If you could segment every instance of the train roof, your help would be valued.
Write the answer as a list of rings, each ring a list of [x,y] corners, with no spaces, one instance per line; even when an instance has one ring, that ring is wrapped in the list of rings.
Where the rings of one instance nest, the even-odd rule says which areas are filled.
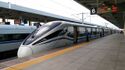
[[[62,24],[74,26],[87,27],[94,28],[98,28],[96,27],[100,28],[104,28],[105,27],[94,25],[90,25],[79,23],[73,22],[61,21],[60,21],[53,21],[49,23],[56,23],[54,22],[59,23],[60,22],[60,24]]]
[[[14,25],[0,25],[0,34],[17,34],[26,33],[30,33],[37,28],[34,26],[28,26]]]

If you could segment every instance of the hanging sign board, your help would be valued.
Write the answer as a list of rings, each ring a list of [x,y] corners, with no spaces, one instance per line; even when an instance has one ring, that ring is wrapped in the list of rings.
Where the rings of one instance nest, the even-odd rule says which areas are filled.
[[[96,14],[97,14],[97,8],[91,8],[91,15]]]

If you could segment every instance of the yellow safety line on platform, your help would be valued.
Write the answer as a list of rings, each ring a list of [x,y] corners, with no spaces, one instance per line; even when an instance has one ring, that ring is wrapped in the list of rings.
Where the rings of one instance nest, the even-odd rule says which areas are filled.
[[[16,69],[9,67],[8,70],[18,70]]]
[[[83,43],[70,47],[56,52],[48,54],[47,55],[36,58],[33,59],[22,63],[11,66],[7,68],[4,69],[7,70],[21,70],[26,68],[32,65],[37,64],[46,60],[51,59],[49,58],[54,58],[55,57],[63,54],[67,52],[69,52],[76,49],[82,47],[80,46],[84,46],[90,43],[88,41],[87,43]]]

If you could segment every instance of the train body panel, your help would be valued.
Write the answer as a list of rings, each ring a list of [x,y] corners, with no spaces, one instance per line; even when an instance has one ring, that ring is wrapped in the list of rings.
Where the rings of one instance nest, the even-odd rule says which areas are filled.
[[[7,43],[6,41],[6,43],[2,43],[2,45],[0,42],[0,52],[10,51],[11,50],[18,49],[22,41],[18,42],[11,42]]]
[[[22,43],[18,51],[18,57],[24,57],[32,55],[43,51],[50,50],[51,48],[60,47],[73,44],[74,43],[85,41],[89,41],[89,40],[101,37],[105,35],[106,34],[107,36],[108,32],[107,34],[108,31],[103,31],[107,29],[104,29],[106,28],[94,26],[82,24],[70,22],[62,21],[53,21],[48,23],[47,23],[42,26],[35,31],[25,39]],[[22,49],[23,47],[29,47],[30,48],[30,52],[29,49],[26,50],[25,48],[24,49],[27,53],[25,53],[20,51],[20,48]],[[27,54],[29,52],[27,51],[29,51],[30,54],[31,55]],[[31,52],[32,50],[32,54]]]

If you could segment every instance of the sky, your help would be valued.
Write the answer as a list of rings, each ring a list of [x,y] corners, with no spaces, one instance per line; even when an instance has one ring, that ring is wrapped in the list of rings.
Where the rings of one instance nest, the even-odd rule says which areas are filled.
[[[90,10],[89,10],[85,7],[81,5],[73,0],[0,0],[1,1],[6,2],[10,2],[10,3],[26,7],[38,10],[43,11],[50,13],[52,13],[58,15],[67,17],[79,20],[81,21],[82,16],[81,13],[83,13],[84,22],[88,22],[93,24],[102,25],[100,26],[105,26],[118,29],[118,27],[117,27],[109,22],[109,21],[106,20],[97,15],[90,15]]]

